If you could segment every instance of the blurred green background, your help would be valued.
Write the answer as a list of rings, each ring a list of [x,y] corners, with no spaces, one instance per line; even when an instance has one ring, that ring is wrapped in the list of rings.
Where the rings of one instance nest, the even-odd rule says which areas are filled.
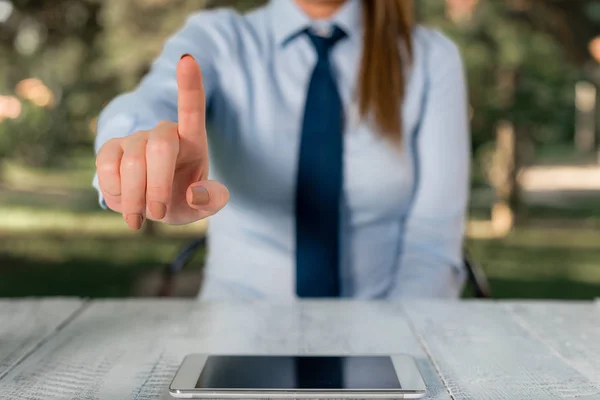
[[[172,260],[181,248],[204,233],[204,224],[175,228],[149,224],[142,233],[129,233],[120,216],[99,209],[91,181],[94,170],[93,144],[96,118],[105,103],[117,94],[135,86],[161,48],[165,39],[177,30],[192,11],[225,6],[246,10],[263,2],[251,0],[0,0],[0,297],[51,295],[74,295],[86,297],[154,296],[161,266]],[[418,19],[449,34],[461,46],[469,79],[473,138],[473,186],[468,245],[475,259],[483,265],[496,298],[551,298],[584,299],[600,297],[600,181],[597,86],[600,82],[600,2],[593,0],[418,0]],[[180,278],[176,293],[183,296],[193,294],[199,283],[203,255],[200,251]]]

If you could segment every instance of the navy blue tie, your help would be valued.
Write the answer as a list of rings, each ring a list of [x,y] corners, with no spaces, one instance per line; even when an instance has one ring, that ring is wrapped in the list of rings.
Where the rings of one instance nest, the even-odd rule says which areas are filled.
[[[307,95],[300,147],[296,199],[296,285],[297,295],[302,298],[340,297],[339,261],[340,257],[340,207],[343,177],[343,107],[330,62],[330,51],[339,40],[345,37],[345,32],[335,27],[329,37],[316,36],[308,30],[306,33],[317,51],[318,59],[310,80]]]

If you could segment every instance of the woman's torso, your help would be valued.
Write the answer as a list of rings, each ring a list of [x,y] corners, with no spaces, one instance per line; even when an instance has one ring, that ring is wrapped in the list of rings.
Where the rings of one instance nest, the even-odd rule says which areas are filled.
[[[209,222],[209,250],[202,298],[228,297],[286,299],[295,299],[295,225],[294,206],[298,153],[307,84],[317,56],[307,38],[300,35],[282,46],[277,39],[300,21],[291,16],[287,22],[267,7],[242,17],[226,11],[213,17],[222,19],[220,32],[236,43],[223,52],[218,64],[218,82],[209,102],[208,130],[211,161],[211,177],[226,184],[231,194],[230,204]],[[409,210],[415,186],[415,162],[413,134],[418,124],[425,84],[425,54],[428,40],[436,34],[418,27],[415,31],[415,59],[407,80],[408,85],[402,113],[404,130],[402,148],[395,148],[366,123],[358,120],[355,101],[355,87],[360,61],[362,40],[359,33],[339,43],[333,50],[331,56],[346,114],[346,130],[344,134],[344,166],[341,282],[343,297],[380,298],[386,295],[398,266],[403,237],[403,222]],[[358,1],[351,1],[336,22],[349,25],[356,22],[360,12]]]

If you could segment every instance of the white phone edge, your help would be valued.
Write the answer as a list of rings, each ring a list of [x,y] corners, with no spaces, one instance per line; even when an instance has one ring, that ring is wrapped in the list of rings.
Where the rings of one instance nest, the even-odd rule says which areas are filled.
[[[426,386],[414,358],[408,355],[388,355],[392,360],[398,378],[402,385],[411,389],[394,391],[351,391],[347,390],[327,391],[323,390],[305,391],[258,390],[214,391],[201,391],[195,390],[196,383],[209,356],[208,354],[190,354],[184,358],[169,387],[169,392],[172,397],[183,399],[306,399],[354,399],[358,398],[373,399],[420,399],[426,395]]]

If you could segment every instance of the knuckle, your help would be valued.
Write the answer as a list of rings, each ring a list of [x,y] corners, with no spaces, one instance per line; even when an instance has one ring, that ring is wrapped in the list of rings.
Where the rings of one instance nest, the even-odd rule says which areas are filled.
[[[125,142],[124,148],[128,145],[144,139],[148,137],[150,132],[151,131],[145,130],[141,130],[123,138]]]
[[[140,170],[145,168],[145,161],[143,157],[135,155],[136,156],[130,155],[132,156],[125,156],[122,161],[121,166],[122,169],[129,171],[135,171]]]
[[[99,163],[101,163],[104,156],[115,149],[120,147],[121,139],[113,138],[104,143],[99,150],[97,154],[96,161],[96,165],[97,167]]]
[[[175,125],[175,123],[171,121],[166,120],[162,120],[158,122],[156,126],[158,128],[168,128]]]
[[[123,139],[121,138],[111,138],[105,143],[104,147],[113,147],[120,144]]]
[[[119,168],[117,163],[112,162],[108,162],[97,159],[96,161],[96,165],[97,171],[99,174],[106,175],[117,175],[119,172]]]
[[[153,155],[157,156],[162,157],[170,155],[174,153],[174,142],[167,137],[162,136],[160,137],[153,138],[147,142],[147,152]]]

